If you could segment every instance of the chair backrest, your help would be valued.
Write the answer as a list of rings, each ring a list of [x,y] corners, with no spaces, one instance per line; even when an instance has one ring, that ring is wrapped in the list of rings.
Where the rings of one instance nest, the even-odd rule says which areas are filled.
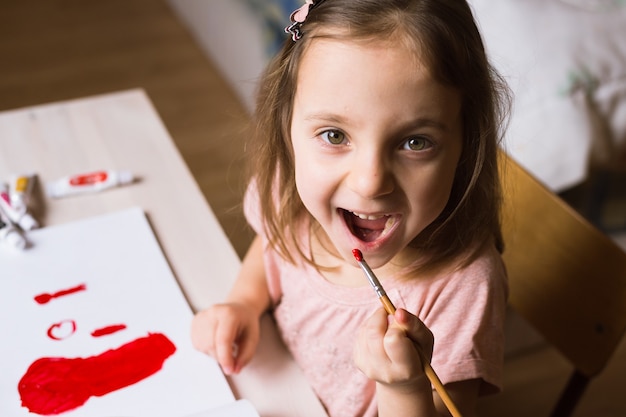
[[[582,374],[588,377],[594,376],[602,370],[618,345],[626,329],[626,253],[607,236],[598,230],[503,152],[501,152],[503,187],[504,191],[503,230],[505,245],[504,260],[508,270],[510,286],[510,306],[523,317]]]

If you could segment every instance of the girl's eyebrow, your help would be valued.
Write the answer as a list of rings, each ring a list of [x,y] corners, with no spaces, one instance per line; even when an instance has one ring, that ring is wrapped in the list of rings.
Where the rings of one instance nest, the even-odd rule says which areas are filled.
[[[327,113],[312,113],[304,117],[304,120],[309,121],[321,121],[335,123],[344,124],[342,123],[347,123],[347,119],[339,115],[332,113]]]
[[[448,126],[443,122],[434,118],[424,117],[420,117],[402,124],[401,127],[402,129],[411,130],[409,129],[429,127],[444,131],[448,130]]]
[[[428,127],[443,131],[447,131],[449,127],[445,123],[435,118],[427,117],[419,117],[413,120],[410,120],[397,126],[398,130],[402,131],[420,128]],[[333,113],[319,112],[321,113],[312,113],[304,117],[304,121],[323,122],[334,124],[349,124],[349,119],[340,115]]]

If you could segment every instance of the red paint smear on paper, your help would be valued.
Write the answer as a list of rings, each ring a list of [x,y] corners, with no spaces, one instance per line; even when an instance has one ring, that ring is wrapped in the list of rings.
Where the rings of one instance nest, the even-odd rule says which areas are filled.
[[[91,332],[91,336],[95,337],[99,337],[107,335],[126,329],[127,326],[124,324],[115,324],[117,325],[112,325],[100,328],[95,330]]]
[[[61,290],[51,294],[49,293],[43,293],[35,296],[34,299],[37,303],[41,304],[45,304],[55,298],[61,297],[67,295],[86,290],[86,284],[80,284],[80,285],[67,289]]]
[[[56,415],[82,406],[93,396],[99,397],[141,381],[159,371],[166,359],[176,351],[176,347],[165,335],[158,333],[150,333],[145,337],[138,338],[116,349],[108,350],[96,356],[81,358],[44,357],[33,362],[19,382],[18,387],[22,403],[30,412],[42,415]]]
[[[47,334],[50,339],[57,340],[62,340],[74,334],[77,328],[75,320],[68,319],[54,324],[49,327]],[[67,331],[67,327],[65,325],[69,323],[71,327],[70,333],[63,334],[59,332]]]

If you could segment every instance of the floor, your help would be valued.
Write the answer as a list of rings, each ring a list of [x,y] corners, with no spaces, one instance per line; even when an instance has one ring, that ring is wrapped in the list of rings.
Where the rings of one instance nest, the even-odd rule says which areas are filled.
[[[20,107],[140,87],[148,93],[191,171],[239,255],[244,253],[251,236],[242,216],[239,204],[243,186],[240,174],[246,112],[222,78],[163,0],[118,0],[96,1],[74,0],[3,0],[0,4],[0,111]],[[568,365],[551,348],[540,346],[507,358],[505,393],[480,400],[480,415],[484,417],[527,417],[546,416],[568,374]],[[575,417],[626,417],[626,399],[623,388],[626,382],[626,342],[622,344],[608,367],[591,385],[576,412]]]

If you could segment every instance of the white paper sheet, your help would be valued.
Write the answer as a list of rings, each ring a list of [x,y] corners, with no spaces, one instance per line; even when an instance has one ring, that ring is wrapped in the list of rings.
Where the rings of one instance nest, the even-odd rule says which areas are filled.
[[[33,247],[21,252],[0,245],[0,359],[0,416],[62,415],[69,417],[123,416],[136,417],[173,417],[190,415],[233,403],[235,399],[220,369],[214,360],[194,350],[189,336],[192,313],[172,273],[144,214],[139,207],[106,215],[42,229],[27,233]],[[95,387],[119,384],[132,378],[130,374],[136,364],[149,359],[157,350],[152,341],[169,340],[175,347],[175,352],[162,361],[162,367],[150,375],[126,386],[103,394],[89,394],[85,403],[70,410],[50,413],[50,407],[32,387],[27,390],[33,396],[24,407],[18,386],[34,362],[41,358],[55,357],[74,370],[74,374],[58,375],[58,367],[46,366],[35,375],[61,381],[52,391],[75,391],[82,387],[95,391]],[[70,382],[87,357],[93,367],[81,373],[86,380]],[[40,305],[34,298],[44,293],[57,294],[67,292]],[[67,408],[53,393],[49,402]],[[49,411],[29,412],[35,403]],[[146,341],[148,348],[143,351],[138,348],[140,339]],[[69,403],[76,402],[75,392],[68,392]],[[198,256],[208,256],[198,247]],[[91,334],[99,329],[104,335]]]

